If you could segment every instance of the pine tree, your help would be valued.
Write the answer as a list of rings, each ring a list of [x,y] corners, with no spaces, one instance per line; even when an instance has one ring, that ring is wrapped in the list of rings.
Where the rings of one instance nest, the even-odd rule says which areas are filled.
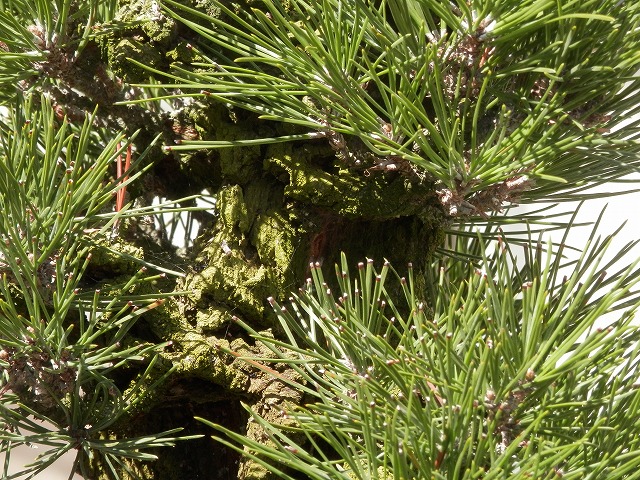
[[[640,478],[639,330],[634,324],[640,272],[625,246],[612,261],[602,259],[613,236],[598,237],[597,223],[578,261],[565,261],[566,245],[546,241],[545,230],[575,228],[574,217],[559,220],[542,209],[528,215],[512,208],[516,203],[590,201],[589,187],[620,180],[640,165],[637,111],[640,55],[640,5],[611,0],[556,1],[326,0],[87,1],[0,1],[0,203],[0,345],[3,478],[13,478],[11,450],[20,444],[40,445],[42,454],[20,473],[42,473],[65,452],[77,452],[73,470],[90,479],[302,478],[337,479]]]

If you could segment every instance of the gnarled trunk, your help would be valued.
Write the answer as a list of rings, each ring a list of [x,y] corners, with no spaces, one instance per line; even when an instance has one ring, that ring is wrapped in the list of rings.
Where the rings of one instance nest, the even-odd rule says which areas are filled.
[[[139,435],[185,426],[184,434],[205,433],[206,438],[179,443],[176,447],[159,451],[159,461],[137,466],[146,478],[166,479],[189,478],[265,478],[265,472],[257,463],[238,458],[235,453],[210,439],[211,431],[192,417],[202,417],[262,440],[260,428],[249,421],[241,401],[271,421],[282,421],[281,411],[286,402],[299,403],[302,396],[276,377],[231,354],[263,356],[269,354],[233,322],[235,316],[265,334],[279,334],[267,297],[283,301],[303,284],[309,272],[309,262],[321,262],[330,273],[342,250],[353,263],[369,258],[379,262],[386,258],[401,271],[410,260],[417,272],[424,268],[441,237],[444,217],[430,184],[397,172],[374,172],[346,168],[322,139],[314,141],[215,151],[181,158],[183,185],[197,185],[215,192],[216,203],[213,221],[203,229],[190,255],[186,276],[173,287],[188,292],[145,316],[148,329],[144,333],[155,341],[173,341],[163,368],[177,367],[166,382],[150,395],[145,407],[121,422],[115,434]],[[224,135],[228,138],[245,138],[264,133],[270,126],[250,117],[235,123],[214,106],[208,109],[196,108],[195,123],[204,135]],[[176,174],[160,165],[155,171],[154,184],[167,190]],[[175,159],[164,159],[176,166]]]

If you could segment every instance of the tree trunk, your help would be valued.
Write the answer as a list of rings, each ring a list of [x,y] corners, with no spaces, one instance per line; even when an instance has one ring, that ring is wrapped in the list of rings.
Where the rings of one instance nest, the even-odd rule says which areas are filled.
[[[278,324],[267,299],[273,297],[282,303],[304,283],[311,262],[323,264],[329,279],[342,251],[353,264],[368,258],[380,263],[386,258],[401,272],[410,261],[417,273],[424,269],[441,241],[446,218],[435,193],[434,183],[399,169],[369,170],[341,160],[347,148],[350,155],[369,155],[363,146],[348,138],[339,150],[324,138],[311,141],[196,152],[183,154],[155,149],[149,157],[156,165],[141,185],[131,185],[131,198],[148,203],[155,197],[177,198],[207,190],[216,198],[215,211],[201,214],[202,230],[194,245],[181,257],[168,241],[147,225],[131,223],[121,229],[120,245],[135,245],[145,259],[173,267],[184,264],[185,278],[164,281],[161,290],[184,292],[144,316],[133,332],[139,339],[155,343],[171,341],[156,372],[159,377],[173,367],[170,377],[148,395],[142,405],[119,422],[108,435],[113,437],[138,436],[184,426],[183,435],[205,434],[202,439],[179,442],[175,447],[157,450],[158,461],[131,465],[142,477],[161,480],[198,479],[268,478],[259,464],[242,458],[210,437],[213,431],[193,418],[199,416],[266,442],[258,426],[250,422],[242,402],[270,421],[282,421],[281,409],[288,403],[299,403],[302,396],[276,377],[235,356],[269,354],[232,320],[237,317],[264,335],[279,335]],[[141,2],[122,7],[122,20],[151,19],[103,42],[102,50],[90,45],[76,62],[77,70],[66,75],[75,90],[50,92],[62,115],[78,121],[96,104],[100,104],[100,122],[113,130],[124,127],[131,133],[141,129],[136,141],[139,152],[160,132],[167,146],[185,138],[231,140],[272,137],[292,132],[291,127],[259,120],[254,116],[211,101],[189,104],[176,101],[174,111],[164,114],[144,106],[114,106],[128,91],[127,83],[145,82],[148,74],[126,60],[130,57],[160,69],[169,69],[168,63],[189,55],[188,32],[166,17],[158,24],[152,2]],[[115,265],[112,258],[95,255],[88,274],[98,286],[123,273],[133,273],[135,265]],[[96,478],[107,478],[107,469],[98,455],[90,463]],[[120,380],[122,391],[134,384],[140,372],[128,371]]]
[[[444,216],[430,184],[397,172],[372,172],[346,168],[322,139],[309,142],[223,150],[183,157],[173,156],[164,159],[155,170],[153,178],[154,191],[168,192],[177,185],[215,190],[215,217],[197,238],[185,278],[170,288],[187,293],[144,316],[147,324],[138,326],[137,335],[155,341],[172,341],[163,369],[178,366],[165,383],[150,395],[145,407],[120,422],[114,436],[148,434],[182,426],[184,435],[203,433],[205,438],[178,443],[175,448],[158,450],[159,461],[138,465],[144,478],[166,479],[267,478],[259,464],[239,458],[233,451],[210,439],[211,431],[193,418],[199,416],[261,440],[261,429],[249,421],[241,402],[273,421],[282,421],[281,411],[287,402],[299,403],[302,396],[280,380],[221,350],[229,349],[239,355],[268,355],[233,322],[235,316],[265,335],[279,334],[267,297],[283,301],[304,283],[311,262],[320,262],[330,275],[343,250],[353,264],[368,258],[380,263],[386,258],[401,271],[410,260],[418,272],[425,266],[441,238]],[[234,122],[224,106],[193,106],[190,112],[201,135],[227,139],[248,138],[268,134],[272,126],[248,116]],[[130,232],[131,240],[143,248],[148,259],[157,248],[146,239]]]
[[[9,67],[1,69],[4,84],[14,80],[19,93],[40,91],[52,105],[56,120],[78,125],[99,105],[90,139],[113,138],[124,130],[141,153],[159,136],[146,159],[154,166],[140,182],[127,186],[132,200],[147,205],[159,197],[171,200],[206,191],[216,200],[212,211],[198,213],[200,236],[184,250],[176,247],[163,229],[129,217],[108,249],[96,247],[79,290],[115,289],[139,270],[131,255],[185,274],[134,286],[156,300],[159,291],[176,293],[170,300],[143,313],[122,344],[168,344],[148,376],[148,363],[117,368],[113,398],[140,386],[142,400],[103,435],[109,438],[132,438],[182,427],[181,436],[203,435],[154,452],[159,460],[111,466],[98,453],[86,461],[94,479],[107,479],[114,468],[152,479],[271,479],[258,462],[242,457],[211,437],[214,433],[197,416],[266,443],[270,440],[248,414],[250,409],[271,422],[287,422],[282,412],[306,400],[285,381],[296,373],[268,360],[272,352],[241,328],[239,320],[265,337],[283,334],[268,298],[282,304],[307,281],[311,264],[324,266],[327,289],[335,290],[333,270],[343,251],[352,266],[369,258],[379,266],[386,259],[402,274],[411,261],[418,289],[426,289],[426,273],[451,217],[491,212],[527,193],[530,199],[547,195],[559,201],[575,196],[588,183],[615,179],[636,165],[628,152],[637,152],[636,138],[608,136],[620,123],[610,113],[626,111],[635,88],[621,87],[636,63],[623,47],[605,62],[607,50],[636,28],[636,18],[617,1],[596,14],[522,8],[522,30],[512,9],[495,8],[503,18],[444,4],[424,11],[429,20],[408,29],[433,44],[397,64],[414,66],[394,80],[395,72],[382,61],[405,49],[406,33],[384,37],[376,21],[358,42],[381,36],[375,55],[353,68],[373,71],[354,82],[372,110],[345,107],[345,123],[333,123],[333,106],[347,97],[339,89],[342,69],[328,70],[321,60],[336,57],[330,48],[317,64],[319,96],[296,103],[328,101],[291,120],[313,125],[315,140],[210,150],[182,150],[175,147],[183,140],[239,141],[309,133],[289,124],[269,122],[211,99],[214,93],[198,90],[211,79],[200,68],[220,74],[223,96],[228,72],[204,55],[216,48],[225,60],[244,52],[247,66],[262,44],[238,48],[230,43],[241,38],[231,26],[226,30],[212,18],[263,5],[255,0],[228,1],[226,10],[210,0],[184,0],[187,8],[174,14],[193,24],[208,22],[201,35],[183,25],[152,0],[125,0],[79,9],[83,2],[57,2],[69,21],[62,21],[39,4],[14,26],[10,14],[26,6],[11,1],[3,25],[12,25],[11,35],[3,35],[0,48]],[[3,392],[12,389],[29,408],[66,428],[65,408],[54,417],[52,403],[38,412],[33,385],[5,380]],[[258,76],[248,83],[245,107],[251,109],[254,93],[279,74],[296,79],[298,73],[280,69],[273,77]],[[380,26],[397,18],[400,24],[419,14],[393,13],[401,2],[380,2]],[[194,69],[174,91],[171,85],[144,89],[131,85],[174,81],[173,68]],[[89,446],[95,430],[72,425],[73,441]],[[100,7],[120,8],[114,22],[94,23]],[[65,342],[75,335],[81,314],[60,327]],[[406,127],[389,123],[411,114],[415,106],[423,119]],[[407,86],[398,90],[398,115],[385,111],[397,84]],[[281,52],[309,54],[314,47],[303,42]],[[263,74],[288,56],[263,57]],[[273,23],[285,44],[298,32]],[[3,268],[30,260],[7,255],[0,258]],[[387,156],[379,157],[362,142],[383,139],[377,145]],[[307,21],[307,12],[293,8],[292,25]],[[429,162],[432,141],[438,144],[438,169]],[[582,38],[580,24],[606,34]],[[289,95],[300,95],[306,80],[295,80]],[[67,384],[65,389],[46,391],[46,398],[71,394]],[[33,284],[51,286],[56,278],[48,273]],[[39,380],[43,354],[35,365],[26,366]],[[150,99],[157,92],[175,93],[176,98]],[[556,29],[568,37],[548,45]],[[282,115],[292,109],[271,110],[267,101],[264,112]],[[49,16],[49,22],[32,21],[32,13]],[[50,270],[59,257],[52,255],[45,264]],[[114,176],[119,198],[125,186]],[[13,236],[21,241],[29,236],[20,231]],[[14,311],[18,325],[28,324]],[[63,214],[47,206],[51,216]],[[113,255],[114,248],[130,255]],[[189,8],[208,13],[200,17]],[[631,150],[620,154],[624,142]],[[210,39],[220,31],[218,44]],[[532,193],[535,177],[541,182]]]

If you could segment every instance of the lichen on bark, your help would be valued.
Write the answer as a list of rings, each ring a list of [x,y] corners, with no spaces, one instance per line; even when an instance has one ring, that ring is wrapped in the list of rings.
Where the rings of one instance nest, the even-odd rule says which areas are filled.
[[[191,419],[184,419],[184,411],[215,421],[257,439],[263,440],[259,429],[240,408],[241,401],[271,421],[282,421],[281,411],[287,403],[300,403],[301,396],[280,380],[225,352],[264,357],[269,353],[235,325],[236,316],[263,334],[278,334],[275,317],[267,301],[270,296],[283,301],[305,281],[310,262],[322,262],[329,270],[343,250],[354,263],[367,257],[380,262],[386,257],[400,270],[411,260],[417,270],[424,268],[440,238],[445,219],[431,187],[394,173],[365,173],[344,168],[329,149],[316,142],[248,150],[238,149],[232,154],[250,175],[239,174],[237,169],[221,168],[213,224],[201,233],[192,251],[192,266],[174,288],[185,293],[145,316],[145,324],[154,339],[172,342],[171,349],[164,354],[164,366],[176,368],[168,380],[153,393],[148,404],[122,424],[123,430],[114,434],[149,432],[180,426],[187,427],[186,434],[200,433],[211,434]],[[195,478],[201,468],[220,473],[207,478],[271,478],[259,464],[240,457],[207,441],[192,441],[191,454],[210,458],[186,466],[182,448],[162,451],[160,460],[144,467],[145,474],[160,479],[178,478],[167,472],[189,472]]]
[[[185,277],[163,286],[181,293],[172,300],[145,315],[135,333],[147,341],[173,342],[162,355],[157,376],[173,368],[171,376],[109,434],[114,436],[139,435],[182,426],[186,435],[205,433],[204,439],[180,443],[175,448],[158,451],[159,461],[146,465],[136,464],[143,477],[164,480],[179,478],[223,478],[258,479],[272,478],[258,463],[242,458],[210,439],[211,431],[192,417],[200,416],[264,442],[261,431],[241,407],[242,402],[270,421],[285,422],[281,412],[289,404],[300,404],[302,395],[278,378],[237,357],[244,356],[269,357],[270,351],[247,335],[234,320],[235,316],[264,335],[279,335],[278,323],[266,298],[273,297],[282,303],[306,281],[310,262],[320,262],[330,273],[342,250],[354,264],[367,258],[389,261],[401,272],[410,261],[418,274],[425,269],[441,240],[447,220],[431,182],[396,171],[369,170],[347,165],[337,157],[324,138],[303,142],[238,148],[182,154],[167,152],[154,156],[153,182],[144,183],[132,194],[147,198],[160,191],[169,197],[206,189],[216,198],[214,211],[210,212],[198,238],[182,260],[164,244],[167,260],[185,264]],[[176,103],[175,108],[153,124],[163,124],[166,145],[183,138],[231,140],[276,136],[298,130],[258,118],[205,98],[194,102]],[[151,39],[159,35],[154,48],[165,57],[151,59],[154,65],[169,65],[192,52],[167,21],[167,32],[159,32],[142,22],[133,33]],[[123,39],[111,38],[107,49],[109,66],[128,81],[140,80],[141,71],[123,61],[138,40],[127,37]],[[142,257],[157,252],[157,242],[148,242],[141,231],[133,229],[127,240],[143,250]],[[153,21],[153,2],[143,1],[124,14]],[[272,366],[284,377],[294,372]],[[95,472],[104,471],[96,463]]]
[[[253,175],[221,174],[217,191],[213,224],[202,233],[193,248],[192,263],[185,276],[174,285],[165,286],[184,293],[145,315],[145,321],[138,332],[140,337],[173,342],[164,354],[159,374],[171,367],[175,369],[166,382],[149,395],[148,400],[112,431],[115,436],[149,433],[178,426],[186,427],[185,434],[210,433],[193,419],[194,415],[210,419],[263,441],[259,427],[251,422],[240,406],[241,401],[271,421],[283,421],[281,413],[288,403],[300,403],[301,395],[279,379],[228,353],[264,357],[270,353],[235,325],[233,318],[237,317],[265,335],[278,334],[275,317],[267,301],[270,296],[283,301],[304,282],[310,262],[323,262],[330,270],[340,251],[346,251],[354,263],[367,257],[380,261],[386,257],[401,270],[411,260],[417,269],[425,265],[440,239],[444,218],[429,187],[395,174],[376,173],[370,176],[343,168],[330,150],[317,142],[246,151],[247,157],[239,159]],[[220,474],[209,478],[271,478],[259,464],[240,457],[208,441],[190,441],[190,453],[209,458],[186,465],[182,447],[161,451],[159,461],[145,466],[138,465],[145,475],[160,479],[171,479],[176,471],[197,475],[204,469]],[[233,156],[241,157],[244,149],[238,149]],[[291,371],[281,370],[280,375],[292,375]],[[184,411],[191,412],[191,418],[185,418]],[[318,181],[326,186],[318,189]]]

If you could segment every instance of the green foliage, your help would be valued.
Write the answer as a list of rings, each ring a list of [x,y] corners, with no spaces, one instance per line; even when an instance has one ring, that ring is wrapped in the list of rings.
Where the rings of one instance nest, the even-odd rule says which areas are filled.
[[[106,32],[96,25],[112,21],[118,4],[116,0],[80,2],[72,0],[57,0],[53,2],[45,0],[26,1],[20,0],[1,0],[0,5],[0,78],[0,96],[4,98],[8,94],[6,86],[14,87],[24,81],[23,87],[48,89],[57,84],[60,79],[71,81],[73,63],[89,41]]]
[[[93,252],[106,249],[119,222],[137,216],[161,213],[167,205],[150,208],[133,208],[129,204],[117,212],[109,212],[116,192],[137,179],[144,170],[139,168],[145,152],[132,164],[137,171],[109,181],[109,169],[131,140],[119,135],[104,145],[93,126],[95,116],[88,116],[82,126],[74,126],[60,118],[44,97],[29,96],[24,102],[18,101],[0,124],[0,273],[0,366],[1,378],[0,418],[4,424],[0,437],[0,449],[7,454],[2,477],[8,478],[41,472],[68,450],[77,450],[75,467],[86,474],[87,460],[96,455],[104,456],[114,478],[119,478],[114,466],[123,465],[123,458],[152,459],[156,456],[142,451],[148,448],[174,444],[173,430],[146,437],[121,439],[108,438],[109,428],[143,399],[143,386],[153,389],[163,378],[152,374],[158,353],[166,346],[135,342],[125,337],[135,321],[146,312],[159,306],[168,295],[147,288],[166,274],[148,275],[144,266],[121,285],[111,284],[109,292],[86,288],[85,276]],[[20,444],[47,446],[47,450],[33,463],[17,474],[8,475],[11,449]],[[115,372],[140,361],[147,364],[135,388],[122,393],[116,384]]]
[[[495,224],[524,222],[522,217],[489,215],[516,201],[589,199],[585,189],[637,171],[640,161],[639,120],[632,120],[640,88],[640,5],[619,0],[529,0],[521,2],[414,0],[288,0],[180,2],[165,0],[162,11],[155,2],[0,0],[0,101],[0,173],[0,448],[6,455],[2,478],[41,473],[67,451],[77,451],[74,468],[85,476],[134,477],[140,471],[132,461],[157,458],[147,449],[175,444],[175,430],[123,439],[115,434],[172,370],[159,359],[164,347],[134,338],[131,326],[173,294],[157,289],[163,277],[128,244],[116,240],[120,226],[143,216],[190,210],[168,203],[153,207],[122,206],[124,189],[145,172],[160,129],[169,142],[164,153],[307,140],[311,156],[272,166],[259,149],[236,166],[232,155],[212,169],[212,157],[172,157],[171,169],[193,162],[220,199],[225,191],[242,192],[249,176],[265,176],[251,186],[262,223],[247,222],[239,212],[221,210],[216,228],[221,242],[202,242],[203,274],[193,273],[190,286],[208,278],[191,318],[209,314],[220,328],[228,312],[244,313],[241,298],[250,298],[253,316],[262,318],[261,292],[295,278],[279,240],[303,232],[299,245],[330,249],[332,214],[344,221],[441,215],[466,219],[425,277],[411,272],[403,279],[386,262],[378,272],[370,260],[353,277],[344,258],[334,281],[326,281],[317,263],[310,267],[312,277],[286,308],[271,299],[285,337],[260,334],[238,320],[271,354],[271,358],[248,358],[247,369],[257,366],[306,395],[306,403],[283,412],[283,422],[272,423],[248,407],[252,420],[263,429],[266,441],[205,421],[222,433],[217,438],[282,478],[470,479],[475,478],[640,478],[638,328],[631,323],[639,302],[637,264],[615,271],[629,244],[610,263],[602,259],[611,238],[592,240],[576,263],[564,265],[563,247],[534,241],[527,224],[522,257]],[[202,371],[216,361],[234,382],[212,383],[235,392],[258,387],[246,371],[224,362],[218,355],[241,356],[198,333],[194,343],[208,353],[196,359]],[[347,211],[315,200],[320,189],[295,196],[295,179],[317,171],[336,197],[356,197],[372,209]],[[211,132],[231,132],[215,124],[241,120],[240,108],[273,122],[273,138],[206,138]],[[43,454],[17,474],[8,475],[14,446],[43,445]],[[129,171],[110,175],[113,163],[143,137],[148,140]],[[96,283],[89,273],[100,255],[118,262],[110,273],[121,276]],[[232,270],[215,269],[222,261],[257,273],[245,287]],[[564,226],[541,210],[527,218],[543,226]],[[192,353],[185,347],[171,358],[186,371]],[[313,142],[328,143],[337,161],[328,161]],[[144,92],[123,82],[153,76]],[[194,331],[185,320],[175,338],[189,338]],[[281,280],[265,273],[269,264],[282,265]],[[198,110],[191,100],[228,106]],[[274,245],[257,244],[250,236],[274,237]],[[280,203],[290,207],[291,219],[279,218]],[[329,214],[316,226],[313,215],[326,208]],[[138,137],[117,132],[144,126]],[[157,321],[167,332],[170,314]],[[111,36],[131,26],[126,39]],[[290,230],[288,220],[306,224]],[[602,327],[603,314],[616,315]]]
[[[263,0],[258,8],[247,9],[218,0],[219,15],[210,15],[171,0],[165,0],[171,15],[198,33],[201,61],[187,64],[176,63],[171,74],[150,69],[177,82],[167,87],[201,91],[187,96],[208,97],[258,113],[262,118],[296,124],[308,131],[278,138],[229,141],[222,139],[185,141],[171,150],[214,148],[325,137],[342,162],[356,171],[398,171],[402,174],[437,181],[439,199],[450,216],[484,215],[520,198],[533,199],[555,194],[557,199],[576,198],[576,187],[614,180],[638,168],[637,120],[622,133],[616,130],[635,106],[640,82],[634,75],[640,64],[640,9],[636,2],[532,0],[524,3],[408,0],[325,0],[319,2]]]
[[[294,422],[288,427],[267,423],[255,411],[250,414],[264,429],[271,443],[250,442],[220,426],[211,425],[238,443],[218,439],[252,456],[281,478],[298,478],[292,470],[314,479],[450,479],[593,478],[623,479],[640,478],[639,418],[640,400],[638,360],[640,329],[631,323],[639,302],[638,294],[630,291],[640,280],[640,270],[633,265],[608,277],[605,271],[633,245],[629,245],[609,264],[601,260],[612,237],[592,241],[564,279],[558,276],[566,270],[561,253],[547,253],[541,244],[525,250],[518,268],[515,254],[505,242],[497,242],[493,255],[484,258],[482,271],[452,258],[434,265],[433,293],[423,300],[417,296],[411,267],[407,278],[399,278],[387,263],[377,273],[371,260],[358,264],[357,277],[352,277],[345,258],[336,270],[339,292],[331,293],[319,267],[314,265],[308,285],[285,308],[271,301],[287,336],[286,342],[252,333],[273,352],[279,362],[296,371],[301,379],[290,383],[307,394],[306,405],[282,413]],[[399,282],[404,293],[402,299],[391,299],[386,286]],[[480,239],[467,242],[468,250],[484,252],[488,246]],[[603,314],[616,311],[615,321],[596,327]]]

